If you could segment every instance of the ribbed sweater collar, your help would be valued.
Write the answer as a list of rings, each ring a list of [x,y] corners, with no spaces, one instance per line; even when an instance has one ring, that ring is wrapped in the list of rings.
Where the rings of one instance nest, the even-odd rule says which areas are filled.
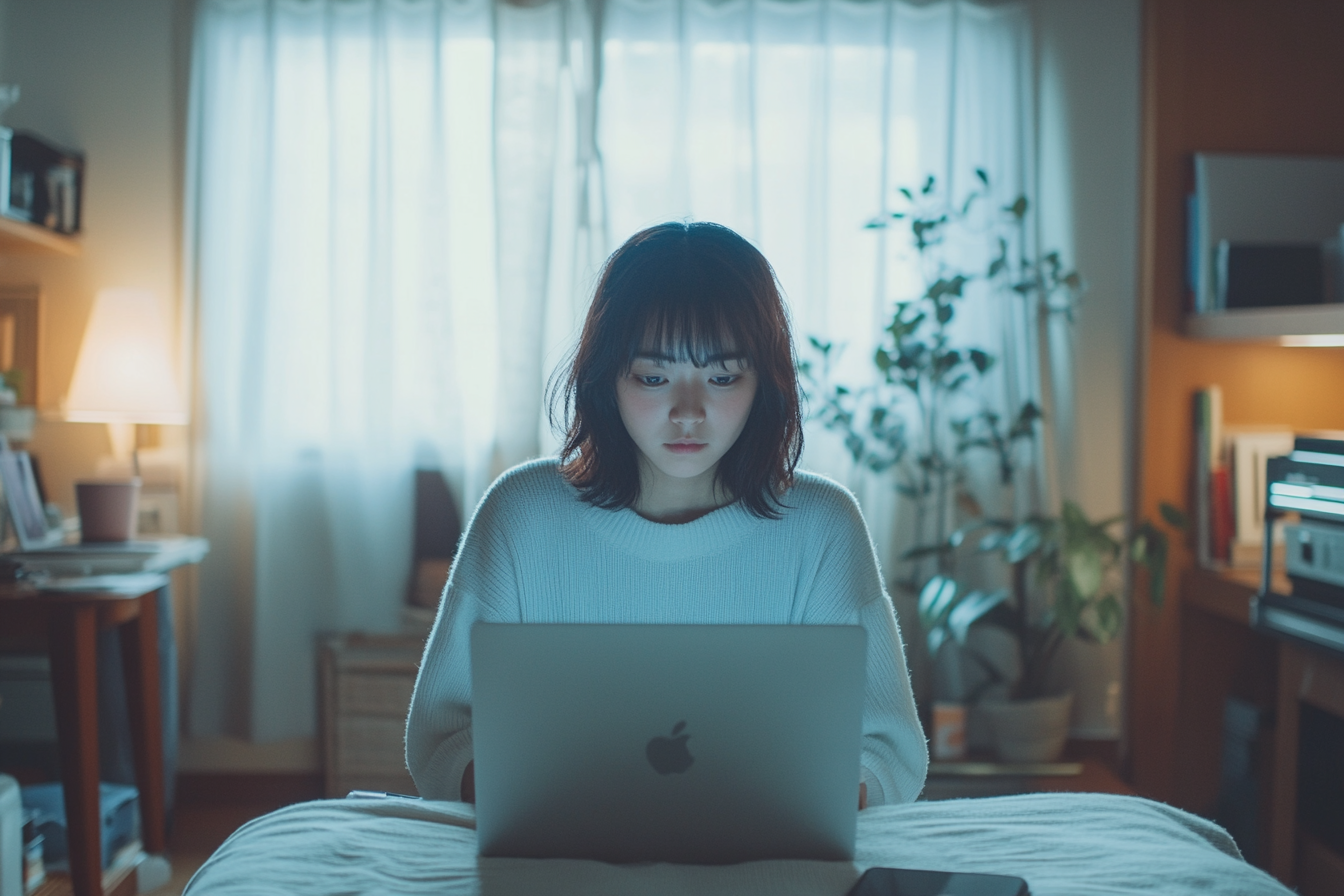
[[[669,562],[716,555],[732,549],[758,526],[770,522],[753,516],[737,501],[690,522],[677,524],[656,523],[645,519],[631,509],[610,510],[598,508],[582,502],[574,491],[574,500],[580,505],[582,518],[596,534],[618,549],[651,562]]]

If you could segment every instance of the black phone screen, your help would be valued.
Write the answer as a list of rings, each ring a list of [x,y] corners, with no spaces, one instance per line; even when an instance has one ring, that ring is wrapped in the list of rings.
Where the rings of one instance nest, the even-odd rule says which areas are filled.
[[[862,875],[847,896],[1030,896],[1026,881],[1019,877],[991,874],[886,868],[870,868]]]

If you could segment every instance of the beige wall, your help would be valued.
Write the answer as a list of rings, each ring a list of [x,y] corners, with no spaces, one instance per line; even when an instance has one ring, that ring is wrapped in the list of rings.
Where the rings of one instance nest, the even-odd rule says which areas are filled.
[[[0,7],[0,81],[21,86],[21,100],[3,117],[5,126],[28,130],[86,155],[86,184],[83,199],[82,254],[76,258],[50,256],[0,257],[0,284],[40,283],[44,296],[44,327],[40,345],[38,398],[41,409],[56,412],[67,390],[84,326],[97,290],[105,286],[149,287],[177,316],[179,291],[180,93],[174,86],[180,60],[174,42],[186,4],[176,0],[5,0]],[[73,480],[94,473],[99,456],[109,452],[105,426],[42,420],[29,448],[40,457],[50,497],[73,514]],[[185,443],[185,433],[165,428],[160,435],[169,446]]]

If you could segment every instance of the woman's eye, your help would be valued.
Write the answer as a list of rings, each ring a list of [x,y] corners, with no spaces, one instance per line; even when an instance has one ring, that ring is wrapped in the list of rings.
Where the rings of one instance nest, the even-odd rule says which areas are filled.
[[[637,375],[636,378],[641,384],[648,386],[654,386],[661,385],[664,381],[664,377],[656,375]]]
[[[711,378],[711,383],[720,386],[728,386],[737,381],[738,377],[737,375],[719,375]]]

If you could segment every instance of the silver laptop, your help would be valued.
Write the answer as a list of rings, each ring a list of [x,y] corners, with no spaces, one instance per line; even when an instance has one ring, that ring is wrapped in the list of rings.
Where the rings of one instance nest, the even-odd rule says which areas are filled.
[[[620,863],[650,861],[717,864],[772,858],[848,860],[853,858],[860,772],[861,717],[865,679],[866,632],[858,626],[684,625],[557,625],[481,623],[472,629],[473,729],[479,848],[481,856],[587,858]]]

